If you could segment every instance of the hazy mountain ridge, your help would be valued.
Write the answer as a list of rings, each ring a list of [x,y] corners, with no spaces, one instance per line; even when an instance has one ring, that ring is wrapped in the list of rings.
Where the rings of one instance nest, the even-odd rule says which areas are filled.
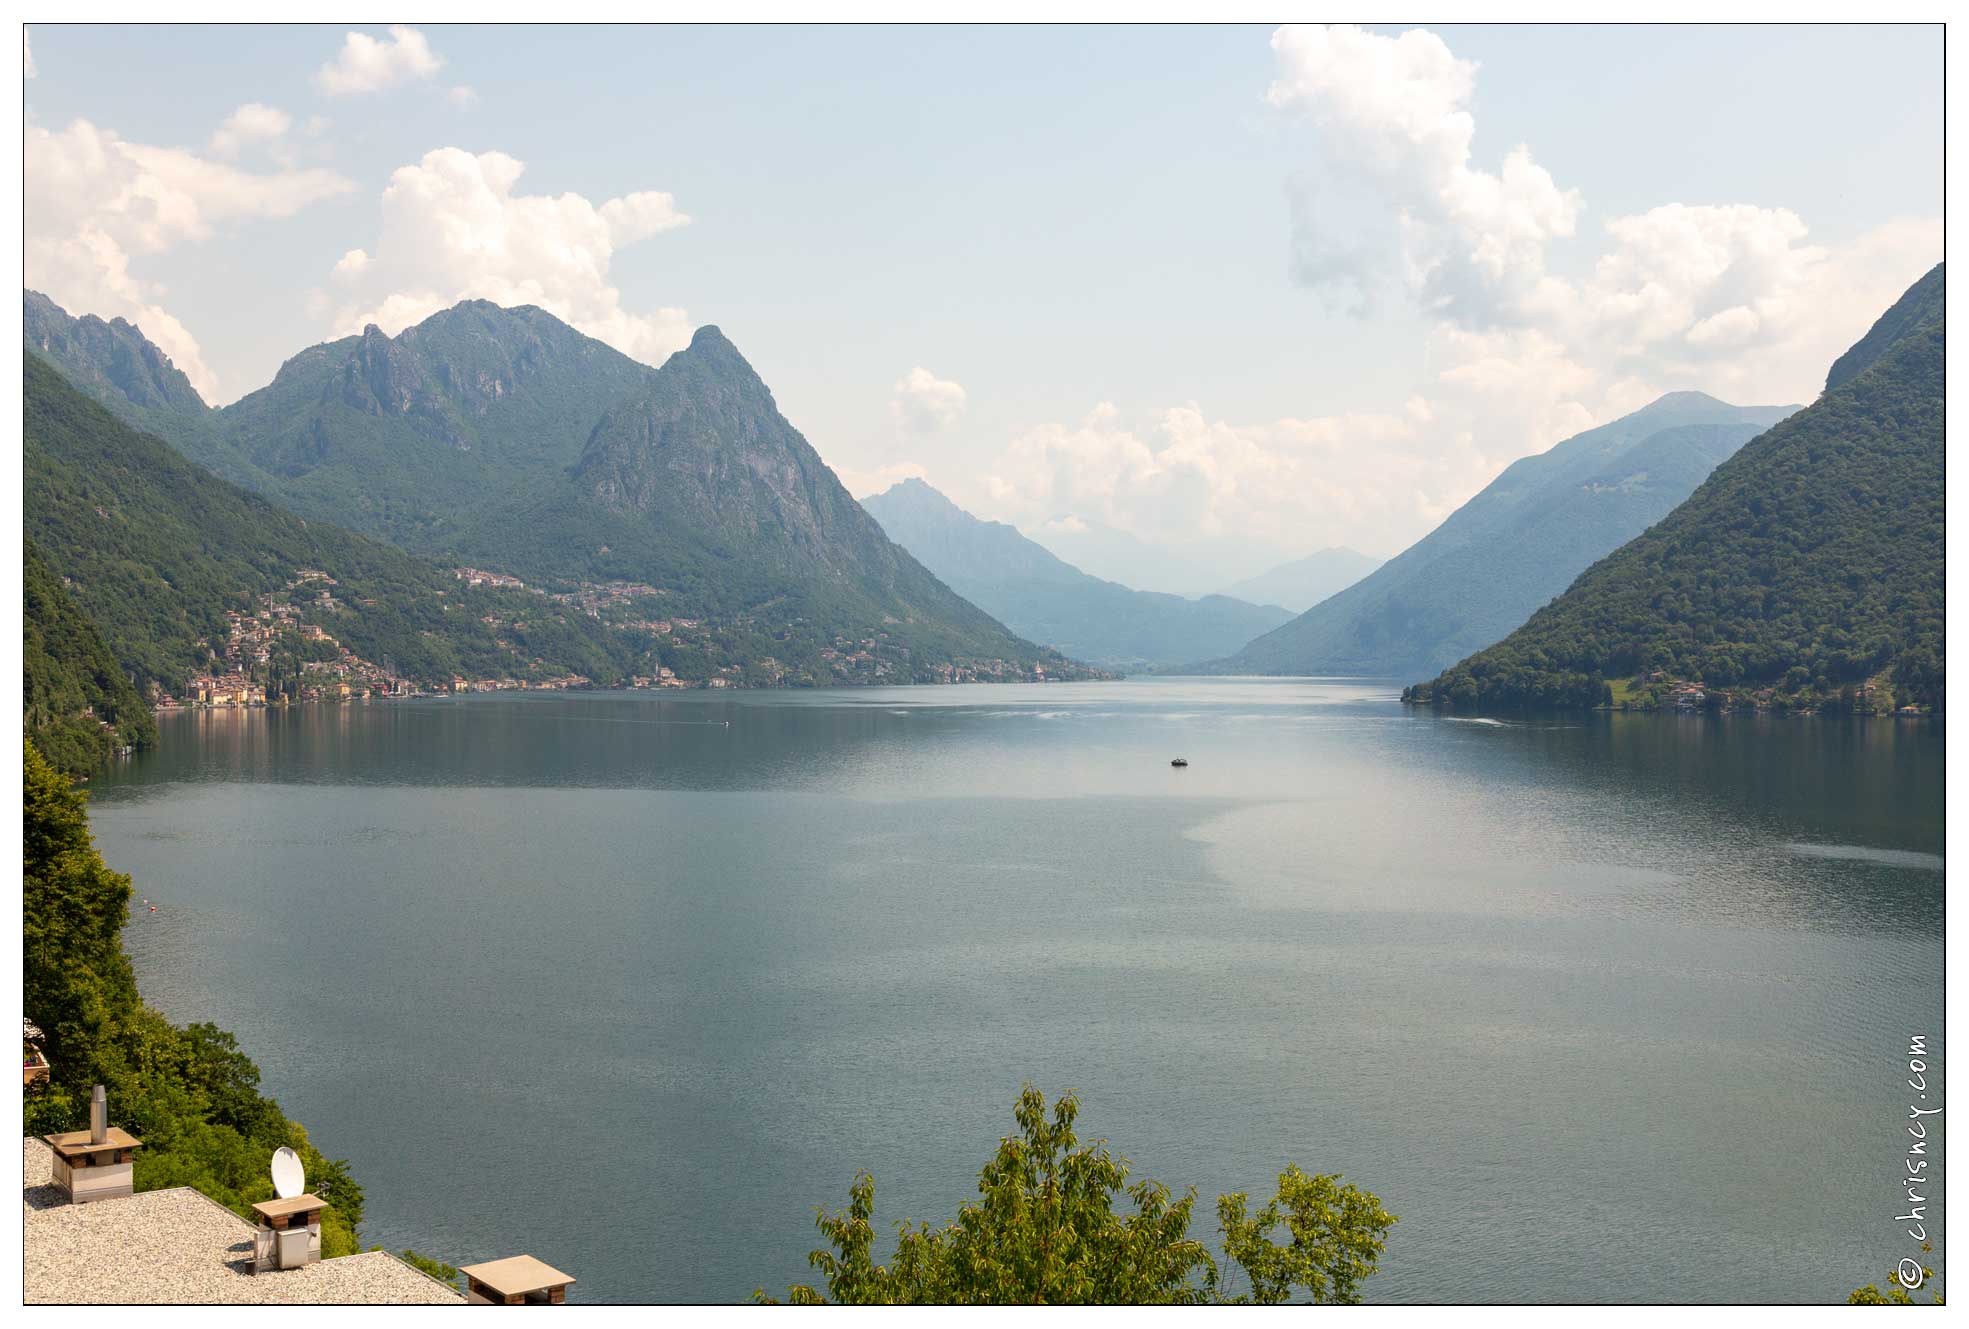
[[[1344,674],[1391,677],[1439,668],[1503,636],[1566,587],[1584,568],[1667,513],[1735,449],[1793,410],[1789,407],[1737,407],[1696,392],[1676,392],[1628,415],[1517,461],[1422,540],[1364,578],[1232,656],[1204,667],[1212,672]]]
[[[920,479],[908,479],[861,503],[893,538],[958,592],[1026,637],[1052,645],[1076,659],[1117,667],[1170,665],[1194,658],[1201,652],[1234,648],[1285,620],[1288,611],[1216,595],[1195,599],[1134,589],[1085,574],[1007,524],[977,519]]]
[[[1257,604],[1276,604],[1298,615],[1377,570],[1385,561],[1344,546],[1334,546],[1283,564],[1224,588],[1222,594]]]

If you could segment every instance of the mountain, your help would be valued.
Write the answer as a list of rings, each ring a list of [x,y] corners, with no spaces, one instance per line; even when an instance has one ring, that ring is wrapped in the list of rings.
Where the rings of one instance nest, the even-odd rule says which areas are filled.
[[[758,684],[1080,676],[1087,671],[1018,637],[952,592],[887,539],[775,405],[770,391],[717,328],[706,328],[660,369],[634,362],[540,310],[466,301],[390,338],[375,328],[292,356],[268,386],[217,412],[159,412],[111,394],[110,408],[160,435],[192,460],[312,520],[335,523],[427,556],[547,583],[656,652],[650,665],[692,679]],[[110,382],[94,360],[75,358],[94,344],[72,335],[47,339],[63,353],[42,352],[80,382]],[[42,300],[43,325],[68,318]]]
[[[1216,673],[1335,674],[1398,677],[1441,668],[1502,637],[1562,590],[1586,567],[1654,523],[1690,494],[1713,468],[1794,407],[1736,407],[1697,392],[1675,392],[1629,415],[1515,462],[1430,534],[1376,571],[1232,656],[1204,667]]]
[[[76,386],[101,403],[124,402],[140,410],[203,416],[209,409],[187,378],[160,349],[146,339],[135,326],[120,318],[107,322],[91,314],[74,319],[40,292],[24,291],[24,334],[27,345],[58,364]]]
[[[607,410],[564,479],[462,536],[457,547],[468,556],[566,580],[638,579],[660,583],[666,607],[752,634],[754,650],[793,676],[827,682],[839,673],[838,659],[859,649],[881,657],[893,682],[964,678],[1074,677],[1087,673],[1058,653],[1023,640],[940,581],[888,537],[778,409],[769,389],[719,329],[706,325],[635,394]]]
[[[1875,324],[1861,340],[1835,361],[1828,373],[1826,387],[1828,391],[1840,387],[1870,367],[1905,336],[1938,315],[1943,308],[1944,280],[1943,265],[1937,264],[1900,298]]]
[[[1221,583],[1222,566],[1250,566],[1251,551],[1234,540],[1221,540],[1202,547],[1165,547],[1120,529],[1073,515],[1061,515],[1029,529],[1029,538],[1065,562],[1093,576],[1135,587],[1152,587],[1156,592],[1191,597],[1213,594]]]
[[[447,553],[463,531],[519,494],[559,482],[608,408],[643,387],[656,372],[533,307],[505,309],[485,301],[466,301],[388,338],[372,324],[359,335],[307,349],[284,363],[273,382],[220,412],[225,449],[221,455],[194,458],[226,475],[244,465],[267,477],[256,484],[250,470],[243,481],[307,516],[317,516],[418,551]]]
[[[184,373],[134,325],[120,318],[106,322],[93,315],[72,317],[40,292],[24,291],[24,337],[26,348],[56,365],[75,387],[138,430],[166,438],[187,455],[206,463],[226,452],[219,430],[220,414],[208,407]],[[232,474],[250,472],[250,465],[230,457]]]
[[[920,479],[908,479],[862,502],[889,535],[952,588],[1027,638],[1048,644],[1077,659],[1117,667],[1172,664],[1237,647],[1290,617],[1284,610],[1218,595],[1196,600],[1136,590],[1084,574],[1006,524],[978,520]]]
[[[636,655],[628,643],[577,608],[538,595],[465,586],[450,571],[380,543],[292,515],[201,470],[160,440],[135,431],[76,390],[55,368],[31,352],[24,357],[24,507],[26,532],[142,693],[179,692],[189,675],[213,667],[233,636],[231,613],[255,620],[292,619],[292,639],[277,644],[292,660],[341,658],[321,641],[303,645],[300,630],[308,624],[357,657],[419,682],[448,684],[452,676],[538,679],[573,672],[606,682],[625,676]]]
[[[1373,572],[1384,562],[1344,546],[1335,546],[1278,566],[1226,588],[1222,594],[1254,603],[1281,606],[1295,614],[1301,613]]]
[[[304,350],[283,364],[271,384],[224,408],[210,411],[170,362],[129,323],[71,317],[43,295],[25,295],[28,345],[56,364],[77,386],[135,427],[161,436],[199,465],[299,512],[411,548],[437,551],[478,513],[516,493],[555,479],[579,459],[587,438],[607,408],[644,385],[655,371],[531,306],[508,310],[484,301],[464,301],[391,338],[376,329]]]
[[[24,729],[53,766],[71,776],[86,774],[122,745],[145,747],[155,742],[157,733],[152,716],[100,634],[31,541],[25,541],[23,613],[24,635]]]
[[[1600,703],[1614,698],[1609,680],[1623,680],[1620,698],[1658,699],[1661,688],[1685,679],[1785,707],[1838,706],[1872,711],[1910,703],[1940,711],[1944,700],[1944,472],[1945,330],[1943,268],[1937,264],[1832,368],[1826,391],[1813,405],[1775,426],[1722,465],[1665,519],[1590,568],[1567,592],[1503,640],[1404,694],[1407,698],[1467,708]]]

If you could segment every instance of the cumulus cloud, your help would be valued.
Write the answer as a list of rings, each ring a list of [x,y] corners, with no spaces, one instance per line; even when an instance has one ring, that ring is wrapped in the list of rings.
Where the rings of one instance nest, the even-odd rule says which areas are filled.
[[[391,25],[386,39],[378,39],[361,32],[348,32],[335,59],[323,64],[314,77],[315,86],[329,96],[349,96],[380,92],[401,84],[431,77],[442,67],[444,60],[432,51],[423,33],[404,25]]]
[[[1829,366],[1942,252],[1940,219],[1900,218],[1837,246],[1817,241],[1796,211],[1750,204],[1676,201],[1586,226],[1587,201],[1540,166],[1530,145],[1517,144],[1492,163],[1474,157],[1477,67],[1427,30],[1384,36],[1345,26],[1278,28],[1267,103],[1308,127],[1306,164],[1289,182],[1293,275],[1343,311],[1362,314],[1393,298],[1410,302],[1425,317],[1424,370],[1396,406],[1254,422],[1225,418],[1196,403],[1099,403],[1078,421],[1033,424],[931,480],[980,516],[1009,521],[1070,553],[1142,570],[1137,584],[1193,592],[1337,542],[1385,553],[1423,536],[1515,460],[1640,408],[1668,391],[1693,388],[1742,404],[1809,403]],[[904,380],[892,409],[901,424]]]
[[[1219,565],[1216,580],[1227,580],[1294,553],[1339,542],[1382,547],[1388,528],[1434,523],[1492,463],[1468,441],[1440,436],[1430,403],[1418,397],[1387,413],[1357,413],[1241,425],[1213,416],[1193,401],[1132,416],[1113,403],[1099,403],[1075,424],[1041,424],[1018,433],[975,481],[959,480],[956,488],[985,515],[1010,521],[1035,535],[1079,536],[1100,529]]]
[[[292,126],[292,118],[284,111],[258,102],[241,104],[213,134],[208,149],[216,156],[231,158],[247,147],[277,142],[283,138]]]
[[[353,183],[328,170],[316,169],[253,172],[183,149],[140,144],[79,118],[60,132],[30,124],[24,133],[25,280],[71,311],[129,318],[167,353],[208,400],[215,400],[220,387],[189,330],[163,307],[164,288],[141,275],[142,261],[184,245],[208,240],[230,226],[250,221],[290,217],[312,203],[350,191]]]
[[[890,408],[892,420],[899,436],[906,441],[922,440],[948,429],[963,415],[967,405],[966,391],[958,382],[938,378],[926,369],[917,366],[895,383]]]
[[[373,246],[347,252],[333,269],[333,282],[344,294],[332,309],[336,334],[354,332],[373,322],[391,334],[463,299],[482,298],[507,306],[534,304],[634,358],[656,364],[689,342],[692,326],[685,310],[665,307],[636,314],[626,309],[608,271],[615,251],[690,222],[669,194],[645,190],[596,205],[578,194],[530,195],[514,192],[525,166],[505,153],[441,148],[394,172],[381,197],[381,221]]]
[[[1471,146],[1476,124],[1468,108],[1478,66],[1454,56],[1438,35],[1417,29],[1389,39],[1349,26],[1286,26],[1272,35],[1278,73],[1266,96],[1272,106],[1305,114],[1318,129],[1319,172],[1301,177],[1294,190],[1296,269],[1315,287],[1347,286],[1355,303],[1398,270],[1428,307],[1485,318],[1513,315],[1539,303],[1547,280],[1543,263],[1547,242],[1573,233],[1582,204],[1577,191],[1560,189],[1523,144],[1513,149],[1495,172],[1473,164]],[[1394,220],[1331,204],[1358,198],[1363,188],[1392,207]]]
[[[1811,242],[1806,222],[1792,211],[1746,204],[1666,203],[1641,214],[1607,219],[1597,237],[1576,235],[1585,200],[1536,164],[1530,148],[1519,144],[1493,172],[1472,161],[1477,64],[1457,57],[1436,33],[1374,34],[1352,26],[1282,26],[1273,34],[1274,77],[1265,98],[1275,109],[1302,117],[1312,126],[1313,165],[1295,180],[1292,197],[1295,273],[1335,302],[1355,311],[1398,287],[1446,325],[1468,331],[1535,329],[1557,346],[1565,371],[1551,384],[1551,396],[1572,397],[1623,381],[1759,392],[1766,401],[1809,400],[1826,365],[1941,253],[1939,223],[1896,223],[1837,251]],[[1588,276],[1577,282],[1555,277],[1546,268],[1551,247],[1578,239],[1600,246]],[[1551,344],[1540,344],[1540,362],[1555,363]]]
[[[478,103],[479,96],[475,89],[467,85],[455,85],[446,92],[446,99],[449,104],[458,109],[468,109]]]

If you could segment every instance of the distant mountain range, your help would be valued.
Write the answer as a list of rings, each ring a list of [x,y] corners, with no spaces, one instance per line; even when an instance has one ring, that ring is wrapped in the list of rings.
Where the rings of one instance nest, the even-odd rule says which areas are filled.
[[[1285,609],[1216,595],[1194,599],[1137,590],[1083,573],[1005,523],[978,520],[920,479],[908,479],[862,502],[889,536],[958,592],[1024,636],[1091,663],[1124,668],[1172,664],[1196,658],[1200,653],[1232,650],[1291,617]]]
[[[1278,605],[1296,614],[1301,613],[1360,580],[1380,567],[1384,561],[1343,546],[1335,546],[1289,562],[1225,588],[1222,594],[1254,603]]]
[[[1203,667],[1210,673],[1333,674],[1399,678],[1439,669],[1504,636],[1563,589],[1585,568],[1652,524],[1688,496],[1721,461],[1796,407],[1737,407],[1697,392],[1675,392],[1627,416],[1515,462],[1430,534],[1370,574],[1237,652]]]
[[[377,537],[415,553],[570,589],[612,583],[641,588],[631,622],[666,625],[652,660],[684,677],[756,684],[1077,677],[1088,672],[1056,652],[1028,643],[950,590],[886,537],[777,408],[770,391],[717,328],[707,327],[660,369],[638,364],[540,310],[466,301],[390,338],[375,328],[294,355],[268,386],[221,410],[211,410],[133,326],[72,317],[31,291],[24,297],[28,347],[132,426],[158,434],[191,460],[306,517]]]
[[[1678,681],[1738,693],[1776,706],[1877,711],[1908,704],[1940,711],[1944,705],[1945,278],[1939,264],[1905,294],[1831,370],[1821,398],[1743,447],[1659,523],[1588,569],[1568,590],[1509,636],[1408,691],[1409,698],[1463,708],[1598,704],[1639,692],[1658,702],[1662,686]]]

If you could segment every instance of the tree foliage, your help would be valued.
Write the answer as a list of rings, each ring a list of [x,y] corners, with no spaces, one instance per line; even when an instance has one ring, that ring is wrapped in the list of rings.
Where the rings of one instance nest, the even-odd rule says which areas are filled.
[[[1865,1285],[1851,1292],[1846,1300],[1848,1305],[1918,1305],[1910,1290],[1899,1279],[1898,1270],[1888,1276],[1884,1292],[1877,1284]],[[1924,1265],[1921,1269],[1923,1287],[1927,1289],[1933,1305],[1945,1304],[1943,1294],[1933,1283],[1935,1272]]]
[[[155,720],[98,631],[47,564],[31,539],[24,546],[23,617],[23,727],[52,765],[67,774],[80,775],[94,770],[119,746],[148,747],[157,740]]]
[[[462,1291],[459,1270],[451,1264],[421,1254],[411,1249],[405,1249],[400,1256],[407,1263],[432,1278]],[[380,1246],[371,1249],[380,1250]]]
[[[1244,1276],[1247,1289],[1232,1295],[1207,1244],[1187,1235],[1197,1195],[1193,1187],[1178,1198],[1153,1179],[1130,1181],[1128,1160],[1111,1155],[1104,1140],[1081,1146],[1074,1128],[1080,1105],[1071,1091],[1049,1107],[1043,1094],[1028,1083],[1015,1107],[1018,1134],[1005,1137],[979,1175],[979,1196],[945,1226],[900,1223],[894,1255],[885,1265],[874,1259],[874,1178],[858,1174],[845,1211],[820,1211],[816,1223],[831,1245],[808,1256],[824,1286],[794,1285],[787,1299],[796,1304],[1120,1304],[1281,1303],[1300,1288],[1312,1303],[1357,1303],[1360,1283],[1373,1274],[1394,1219],[1375,1197],[1331,1175],[1310,1176],[1289,1165],[1272,1200],[1254,1213],[1245,1193],[1222,1195],[1218,1206],[1225,1256]]]
[[[27,1094],[23,1116],[29,1135],[76,1129],[85,1125],[91,1086],[106,1085],[114,1120],[142,1140],[133,1173],[138,1191],[189,1185],[248,1218],[252,1203],[274,1198],[267,1166],[274,1149],[291,1146],[302,1158],[312,1189],[330,1204],[323,1216],[323,1255],[354,1253],[363,1194],[343,1162],[326,1158],[259,1088],[260,1071],[231,1035],[207,1023],[179,1028],[142,1003],[121,939],[131,892],[130,878],[109,869],[92,843],[84,796],[48,765],[30,742],[24,744],[23,996],[25,1013],[42,1031],[51,1079]]]

